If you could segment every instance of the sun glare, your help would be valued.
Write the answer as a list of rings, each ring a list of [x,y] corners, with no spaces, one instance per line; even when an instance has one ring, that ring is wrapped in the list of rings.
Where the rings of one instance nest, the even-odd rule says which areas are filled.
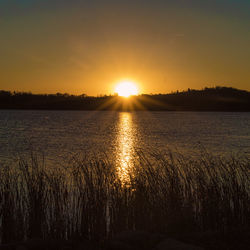
[[[132,82],[128,81],[124,81],[119,83],[118,84],[115,88],[115,94],[116,92],[119,96],[126,97],[130,97],[132,95],[137,95],[138,93],[138,89],[136,85]]]

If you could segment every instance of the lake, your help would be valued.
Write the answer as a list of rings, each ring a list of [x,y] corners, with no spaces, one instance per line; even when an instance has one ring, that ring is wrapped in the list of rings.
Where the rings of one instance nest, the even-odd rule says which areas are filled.
[[[0,110],[0,162],[6,162],[15,160],[17,156],[27,156],[32,151],[44,154],[46,161],[51,164],[64,162],[76,154],[85,154],[99,152],[105,153],[108,157],[113,158],[123,166],[132,160],[135,152],[139,150],[156,152],[163,151],[168,149],[190,155],[196,154],[203,148],[210,152],[221,155],[234,153],[238,153],[249,156],[250,154],[250,113],[224,112],[150,112],[145,111],[137,112],[88,111],[30,111]]]

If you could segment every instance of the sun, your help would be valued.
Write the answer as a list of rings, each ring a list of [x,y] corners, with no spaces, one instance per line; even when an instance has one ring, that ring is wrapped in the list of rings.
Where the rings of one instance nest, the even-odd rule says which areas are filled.
[[[129,97],[132,95],[137,95],[138,93],[138,89],[135,83],[128,81],[124,81],[119,83],[118,83],[116,87],[115,88],[115,93],[116,93],[120,96],[128,98]]]

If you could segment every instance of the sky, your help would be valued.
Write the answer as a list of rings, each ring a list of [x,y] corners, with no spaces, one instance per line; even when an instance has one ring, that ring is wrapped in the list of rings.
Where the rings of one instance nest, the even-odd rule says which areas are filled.
[[[87,1],[73,0],[0,0],[0,89],[15,91],[30,91],[34,93],[65,93],[94,95],[113,94],[116,84],[123,80],[129,80],[135,82],[138,86],[140,93],[163,93],[190,88],[199,89],[206,87],[221,86],[228,86],[243,89],[250,90],[250,0],[244,0],[141,0],[91,0]]]

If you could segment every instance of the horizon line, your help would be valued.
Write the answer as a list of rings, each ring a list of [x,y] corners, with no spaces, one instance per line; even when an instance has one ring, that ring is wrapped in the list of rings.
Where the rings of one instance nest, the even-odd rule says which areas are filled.
[[[106,97],[110,96],[111,97],[118,96],[118,94],[116,93],[103,94],[91,95],[86,94],[88,93],[74,94],[66,92],[50,92],[50,93],[26,91],[12,90],[0,89],[0,92],[9,92],[13,94],[18,93],[26,94],[39,95],[55,95],[59,94],[63,95],[76,96],[96,97]],[[177,90],[169,92],[147,93],[140,93],[136,95],[131,95],[133,96],[152,95],[163,95],[174,94],[191,91],[202,91],[208,89],[218,89],[222,88],[233,89],[237,90],[242,91],[250,92],[250,90],[244,89],[240,89],[235,87],[229,86],[220,86],[216,85],[218,86],[209,87],[205,87],[197,89],[192,88],[188,88],[183,90]]]

